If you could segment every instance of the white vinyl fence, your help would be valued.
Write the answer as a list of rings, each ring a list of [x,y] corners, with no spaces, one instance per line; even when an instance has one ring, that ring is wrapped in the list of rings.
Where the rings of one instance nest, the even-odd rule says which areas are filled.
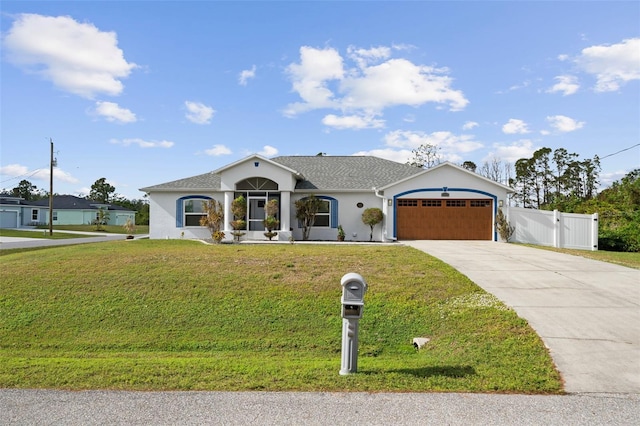
[[[512,227],[516,227],[510,241],[514,242],[527,243],[562,248],[589,250],[594,251],[598,250],[598,213],[592,215],[582,214],[563,213],[556,210],[552,211],[547,211],[514,207],[503,207],[503,212]]]

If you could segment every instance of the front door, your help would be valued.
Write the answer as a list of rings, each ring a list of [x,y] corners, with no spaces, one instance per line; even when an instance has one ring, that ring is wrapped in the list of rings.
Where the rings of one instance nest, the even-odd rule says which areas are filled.
[[[248,229],[251,231],[261,231],[265,229],[263,222],[265,218],[265,210],[266,196],[256,197],[250,195],[248,201]]]

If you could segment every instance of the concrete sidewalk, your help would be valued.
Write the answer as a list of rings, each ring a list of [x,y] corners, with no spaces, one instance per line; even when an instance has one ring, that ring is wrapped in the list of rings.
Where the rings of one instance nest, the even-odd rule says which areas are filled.
[[[570,393],[640,393],[640,270],[541,249],[484,241],[411,241],[403,243],[427,253],[451,265],[488,292],[493,294],[527,320],[547,346],[565,382],[565,390]]]

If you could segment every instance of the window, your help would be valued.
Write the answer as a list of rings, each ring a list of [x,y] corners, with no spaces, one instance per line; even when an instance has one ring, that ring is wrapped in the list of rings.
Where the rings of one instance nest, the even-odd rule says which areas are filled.
[[[422,207],[441,207],[442,202],[440,201],[442,200],[432,200],[426,199],[428,200],[422,200]]]
[[[471,200],[470,203],[470,207],[490,207],[491,205],[491,201],[489,200]]]
[[[418,205],[418,200],[414,199],[398,199],[398,206],[407,207],[417,207]]]
[[[320,200],[320,205],[314,221],[313,227],[330,228],[334,229],[338,227],[338,221],[339,217],[338,212],[338,200],[332,197],[319,195],[315,197]],[[302,221],[298,220],[298,227],[302,229]]]
[[[266,178],[258,177],[252,177],[236,183],[236,190],[255,191],[260,191],[271,190],[276,191],[278,190],[278,186],[277,182],[271,180]]]
[[[330,222],[331,213],[330,202],[327,200],[321,200],[320,207],[317,213],[315,218],[314,227],[330,227]]]
[[[57,211],[53,211],[52,218],[53,221],[57,221],[58,219],[58,213]]]
[[[38,220],[38,209],[32,209],[32,213],[31,218],[32,221],[37,222]]]
[[[203,205],[205,201],[200,199],[188,199],[184,201],[184,225],[188,227],[191,226],[200,226],[200,219],[205,216],[204,207]]]
[[[466,200],[446,200],[446,207],[466,207]]]
[[[186,226],[191,227],[200,227],[200,220],[205,214],[204,203],[211,199],[211,197],[196,195],[188,196],[180,198],[176,201],[176,227],[181,228]]]

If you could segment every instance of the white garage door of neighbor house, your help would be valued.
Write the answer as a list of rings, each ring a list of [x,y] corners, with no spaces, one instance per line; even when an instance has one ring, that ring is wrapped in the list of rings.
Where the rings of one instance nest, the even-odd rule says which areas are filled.
[[[0,228],[6,228],[10,229],[18,227],[17,212],[13,211],[2,211],[0,214]]]
[[[397,236],[398,240],[492,240],[493,200],[489,199],[398,199],[396,212]]]

